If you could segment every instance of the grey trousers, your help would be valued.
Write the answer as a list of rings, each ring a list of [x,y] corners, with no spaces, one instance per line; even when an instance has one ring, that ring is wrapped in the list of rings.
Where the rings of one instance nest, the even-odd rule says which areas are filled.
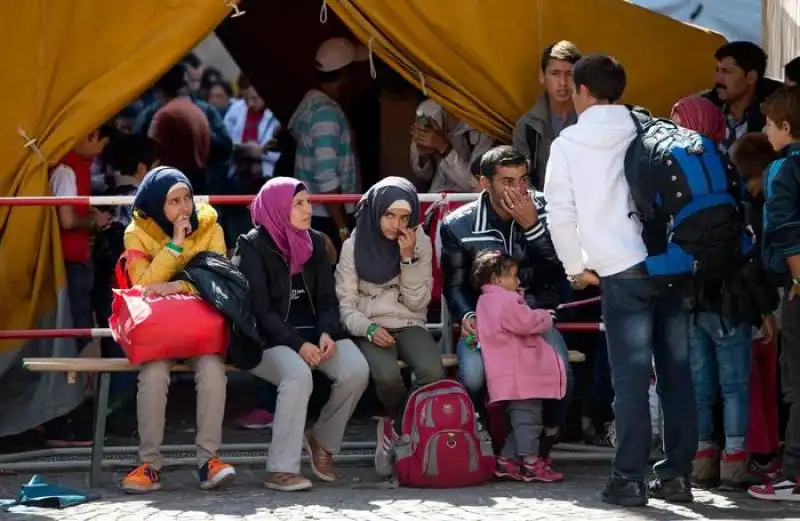
[[[286,346],[275,346],[264,351],[261,363],[251,370],[252,374],[277,386],[278,392],[272,430],[272,436],[266,468],[268,472],[299,473],[305,428],[308,402],[313,389],[311,369],[298,353]],[[333,358],[317,367],[333,381],[330,399],[323,408],[317,421],[312,428],[312,435],[322,448],[332,453],[339,452],[347,424],[360,398],[367,387],[369,379],[369,368],[362,354],[351,340],[336,341],[337,351]]]
[[[526,400],[514,400],[506,402],[506,412],[510,429],[504,446],[501,452],[501,456],[512,459],[516,459],[520,456],[538,456],[539,443],[543,428],[542,412],[543,400],[539,399],[528,399]]]
[[[406,389],[402,374],[397,362],[402,359],[408,365],[414,377],[414,385],[417,387],[441,380],[446,375],[442,366],[439,347],[437,343],[426,329],[421,327],[411,327],[389,331],[396,337],[396,344],[388,348],[382,348],[363,338],[358,339],[358,345],[367,361],[375,384],[376,393],[381,401],[390,417],[396,419],[402,414],[408,390]]]

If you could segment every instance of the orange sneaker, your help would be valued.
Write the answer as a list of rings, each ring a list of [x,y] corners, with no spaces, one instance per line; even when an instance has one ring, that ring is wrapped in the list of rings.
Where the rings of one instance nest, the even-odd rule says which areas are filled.
[[[235,477],[236,473],[233,466],[225,463],[217,457],[212,457],[198,470],[198,475],[200,482],[200,488],[204,490],[214,489],[220,487],[233,481]]]
[[[131,472],[122,480],[121,489],[127,493],[137,494],[141,494],[161,489],[161,485],[159,471],[155,469],[148,464],[142,464]]]

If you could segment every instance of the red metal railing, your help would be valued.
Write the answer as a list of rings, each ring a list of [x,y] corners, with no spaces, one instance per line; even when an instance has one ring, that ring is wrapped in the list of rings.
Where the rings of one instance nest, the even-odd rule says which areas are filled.
[[[108,206],[129,205],[133,203],[134,196],[91,196],[71,197],[37,196],[35,197],[0,197],[0,206],[20,207],[41,206]],[[96,328],[92,329],[48,329],[26,330],[0,330],[0,340],[17,339],[85,338],[94,338],[111,336],[109,329]],[[198,202],[202,201],[217,205],[236,205],[249,204],[255,195],[209,195],[194,197]],[[442,194],[420,194],[420,199],[424,206],[439,202],[458,202],[474,200],[478,194]],[[555,325],[562,332],[595,332],[604,331],[604,323],[582,322],[574,323],[559,323]],[[331,195],[310,195],[311,203],[356,203],[361,199],[361,195],[333,194]],[[561,304],[560,309],[570,308],[596,302],[599,298]],[[428,326],[442,326],[439,324],[432,324]]]

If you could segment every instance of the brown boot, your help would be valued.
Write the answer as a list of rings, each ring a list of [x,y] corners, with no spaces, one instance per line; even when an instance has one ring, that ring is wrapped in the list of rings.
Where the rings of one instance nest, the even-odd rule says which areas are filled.
[[[720,474],[719,475],[720,468],[718,451],[714,447],[700,451],[698,451],[692,464],[692,470],[690,480],[693,486],[704,489],[710,489],[715,487],[719,484]]]
[[[720,463],[720,482],[719,489],[723,491],[740,491],[745,490],[751,486],[756,485],[763,484],[763,480],[751,471],[747,453],[742,451],[732,454],[723,453],[722,461]]]

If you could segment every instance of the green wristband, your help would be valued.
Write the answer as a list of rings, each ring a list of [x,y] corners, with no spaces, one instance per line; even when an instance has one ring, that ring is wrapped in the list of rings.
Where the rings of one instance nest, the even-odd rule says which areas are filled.
[[[373,337],[375,333],[380,327],[380,326],[374,323],[368,327],[366,335],[368,340],[371,342],[373,341]]]
[[[171,241],[170,241],[166,243],[166,247],[174,252],[175,252],[179,254],[183,253],[184,250],[182,246],[177,245]]]

